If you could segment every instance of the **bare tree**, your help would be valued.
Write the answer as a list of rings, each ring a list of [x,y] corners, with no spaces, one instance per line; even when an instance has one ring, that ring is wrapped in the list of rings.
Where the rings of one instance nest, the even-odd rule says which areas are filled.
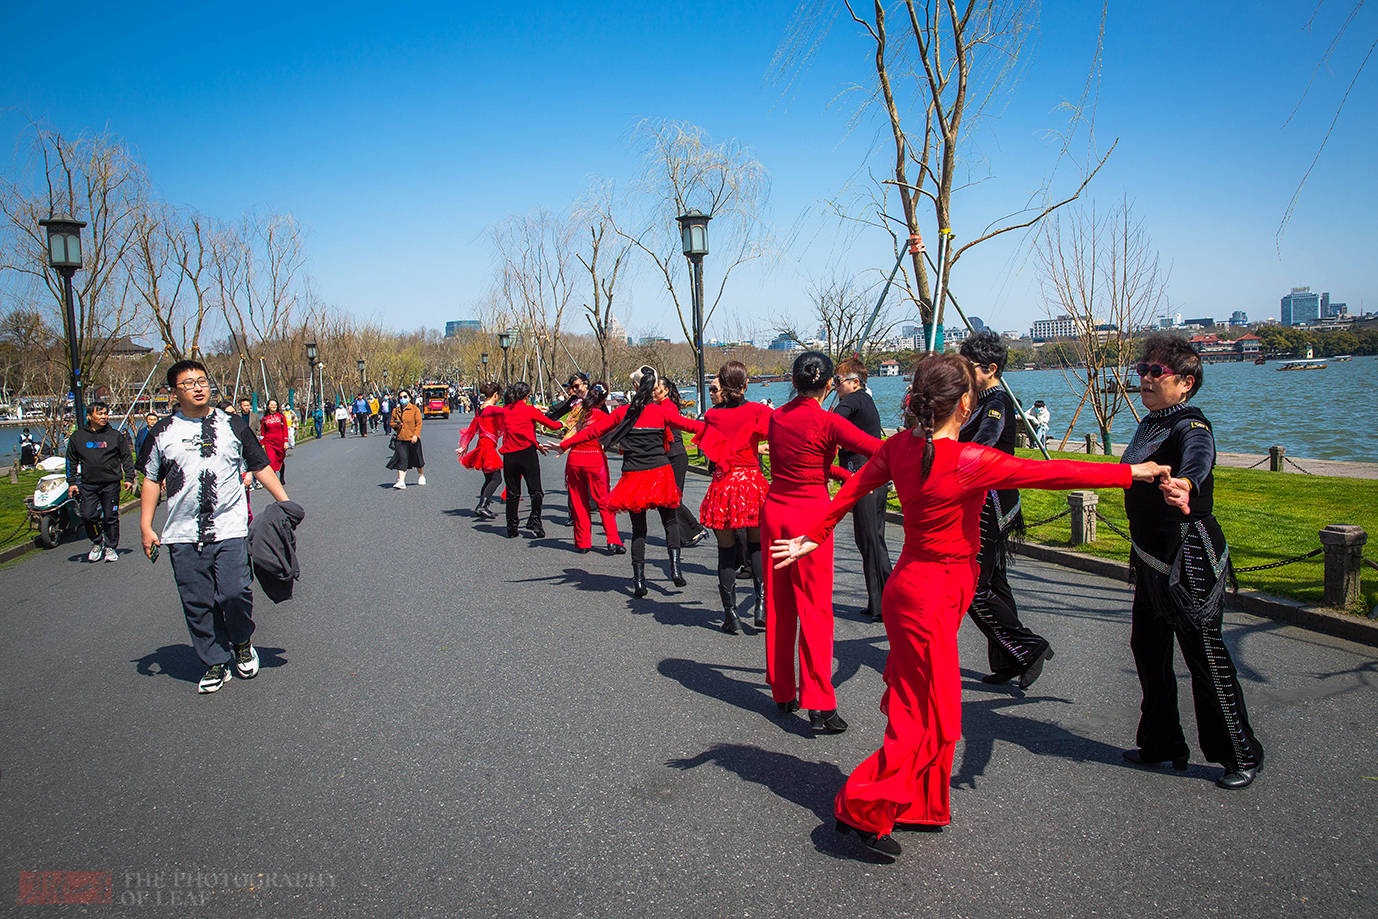
[[[587,215],[589,238],[586,251],[576,251],[576,256],[589,275],[592,295],[590,301],[581,304],[597,345],[601,380],[607,380],[609,371],[608,355],[611,331],[616,327],[613,305],[617,282],[631,250],[631,243],[624,237],[616,235],[612,220],[606,216],[607,210],[591,209]]]
[[[1128,363],[1133,357],[1133,332],[1160,310],[1168,278],[1141,222],[1134,217],[1130,203],[1126,199],[1107,211],[1097,211],[1094,205],[1060,214],[1042,228],[1036,248],[1045,302],[1073,320],[1075,333],[1071,346],[1076,359],[1064,361],[1064,373],[1083,393],[1078,412],[1088,406],[1094,415],[1105,452],[1110,453],[1112,420],[1126,407],[1134,410],[1124,382]],[[1065,447],[1076,419],[1075,414],[1060,447]]]
[[[893,145],[883,177],[873,177],[877,190],[866,209],[871,216],[847,214],[889,232],[897,261],[910,236],[920,235],[920,211],[931,207],[942,243],[934,278],[922,253],[911,251],[904,279],[910,300],[916,304],[924,324],[941,323],[949,278],[958,261],[968,250],[999,235],[1032,227],[1057,209],[1076,199],[1115,148],[1098,157],[1089,146],[1080,176],[1060,199],[1046,185],[1014,212],[990,221],[962,245],[955,244],[953,195],[982,179],[964,180],[973,129],[991,100],[1011,85],[1036,18],[1037,0],[904,0],[901,24],[892,30],[886,8],[901,5],[874,0],[868,16],[860,3],[842,0],[851,20],[862,28],[874,49],[874,85],[866,103],[881,106]],[[822,13],[815,2],[800,4],[792,30],[775,59],[781,71],[805,64],[833,18]],[[1070,107],[1070,125],[1062,139],[1059,159],[1066,157],[1079,124],[1090,122],[1100,50],[1099,46],[1080,100]]]
[[[563,317],[574,292],[575,276],[571,269],[574,252],[573,231],[570,223],[546,211],[539,211],[529,216],[507,220],[493,232],[500,261],[498,285],[501,303],[520,333],[517,360],[535,372],[536,384],[544,383],[546,393],[551,392],[554,380],[558,377]]]
[[[618,223],[610,211],[604,213],[615,231],[649,259],[673,303],[685,341],[693,344],[691,296],[680,297],[679,276],[684,257],[676,217],[694,208],[712,218],[713,275],[718,279],[715,291],[704,292],[703,316],[705,328],[723,299],[728,280],[736,268],[763,255],[767,248],[762,213],[769,196],[769,181],[763,165],[735,139],[715,145],[702,129],[684,122],[646,121],[637,129],[644,146],[644,166],[637,198],[645,204],[638,220],[629,225]]]

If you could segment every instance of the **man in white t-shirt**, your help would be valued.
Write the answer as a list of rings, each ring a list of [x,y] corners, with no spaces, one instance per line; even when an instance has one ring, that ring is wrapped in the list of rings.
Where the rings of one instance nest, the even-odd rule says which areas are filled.
[[[154,561],[159,545],[166,544],[193,646],[208,668],[197,687],[200,693],[214,693],[235,675],[249,680],[258,674],[260,659],[250,640],[254,630],[251,572],[247,542],[249,508],[242,475],[250,472],[276,501],[288,501],[287,494],[270,466],[265,452],[243,417],[211,407],[209,374],[201,363],[186,359],[169,368],[166,379],[178,403],[178,411],[158,422],[146,437],[137,465],[146,477],[142,485],[141,528],[144,553]],[[161,486],[165,487],[168,512],[161,536],[153,532],[153,519]]]

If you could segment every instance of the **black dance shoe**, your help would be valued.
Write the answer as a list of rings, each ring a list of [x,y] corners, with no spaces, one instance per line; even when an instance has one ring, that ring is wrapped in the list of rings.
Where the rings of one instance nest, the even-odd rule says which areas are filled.
[[[698,545],[704,540],[708,533],[707,527],[700,527],[700,529],[692,535],[686,538],[683,542],[684,547],[693,547]]]
[[[576,552],[580,554],[586,554],[590,552],[590,547],[576,547]]]
[[[632,579],[633,593],[635,597],[642,598],[648,595],[648,589],[645,578],[645,561],[639,562],[634,561],[632,565],[633,574]]]
[[[681,565],[681,550],[677,548],[668,549],[669,559],[669,573],[673,584],[677,587],[683,587],[687,585],[687,581],[684,576]]]
[[[1044,662],[1055,657],[1052,647],[1046,647],[1042,653],[1035,658],[1033,662],[1028,665],[1019,676],[1019,687],[1023,690],[1030,689],[1042,673]]]
[[[944,831],[946,825],[938,824],[934,824],[910,822],[896,822],[894,825],[894,830],[901,831],[927,833],[940,833]]]
[[[621,555],[626,554],[626,547],[622,544],[609,544],[607,547],[607,551],[609,555]]]
[[[783,715],[791,714],[798,711],[800,707],[798,700],[790,700],[783,702],[777,702],[777,710],[778,714]]]
[[[1123,761],[1142,768],[1155,768],[1169,762],[1175,771],[1184,771],[1187,767],[1189,759],[1188,754],[1181,754],[1168,759],[1160,759],[1149,756],[1140,749],[1133,749],[1122,752]]]
[[[508,525],[506,532],[506,538],[512,539],[518,537],[519,533],[518,528],[512,525]]]
[[[845,835],[850,832],[856,833],[863,845],[869,849],[892,857],[899,856],[902,852],[902,846],[889,834],[883,835],[859,829],[837,818],[835,828],[838,833]]]
[[[1258,754],[1257,762],[1251,766],[1228,769],[1215,781],[1218,787],[1234,790],[1245,788],[1252,784],[1261,768],[1263,760],[1263,754],[1261,749]]]
[[[985,684],[1000,685],[1007,683],[1019,676],[1021,672],[1019,668],[1004,669],[997,670],[981,678],[981,682]]]
[[[752,572],[750,564],[743,564],[737,569],[736,580],[748,580],[752,579]]]
[[[848,725],[838,713],[836,709],[826,711],[809,710],[811,727],[815,730],[830,734],[839,734],[844,732],[848,729]]]

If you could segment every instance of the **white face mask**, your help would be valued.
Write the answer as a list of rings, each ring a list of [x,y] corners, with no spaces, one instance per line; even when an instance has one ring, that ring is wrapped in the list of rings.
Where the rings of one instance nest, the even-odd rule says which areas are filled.
[[[410,404],[410,398],[407,396],[400,396],[398,400],[400,404],[405,405]]]

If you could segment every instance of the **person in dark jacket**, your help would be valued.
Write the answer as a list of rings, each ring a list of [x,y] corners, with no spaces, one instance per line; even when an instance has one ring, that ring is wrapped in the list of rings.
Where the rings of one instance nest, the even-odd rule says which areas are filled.
[[[892,571],[885,533],[886,522],[885,513],[889,489],[888,485],[860,499],[852,509],[854,539],[861,557],[868,600],[866,609],[873,623],[882,621],[882,593]],[[840,398],[833,411],[851,422],[867,434],[881,440],[884,436],[880,416],[866,385],[867,373],[864,363],[855,357],[840,361],[836,368],[835,385]],[[842,449],[837,462],[850,472],[857,472],[868,458]]]
[[[87,422],[76,430],[70,438],[66,455],[66,471],[70,494],[78,499],[80,513],[93,544],[87,556],[88,561],[116,562],[118,558],[120,486],[123,480],[126,491],[134,488],[134,461],[129,440],[125,433],[109,426],[109,405],[96,400],[87,408]]]

